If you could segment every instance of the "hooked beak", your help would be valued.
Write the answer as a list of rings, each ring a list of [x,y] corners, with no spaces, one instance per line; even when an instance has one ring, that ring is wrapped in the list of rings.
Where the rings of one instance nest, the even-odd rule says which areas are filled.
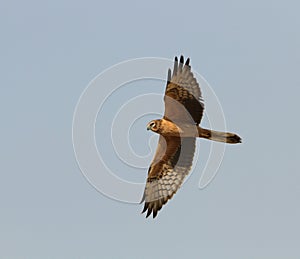
[[[150,130],[150,125],[148,123],[147,128],[147,130]]]

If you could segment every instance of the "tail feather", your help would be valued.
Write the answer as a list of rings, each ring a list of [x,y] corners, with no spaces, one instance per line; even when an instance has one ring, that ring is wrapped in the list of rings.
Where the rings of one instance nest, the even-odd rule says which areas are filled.
[[[204,138],[215,141],[219,142],[223,142],[232,144],[241,143],[242,141],[242,140],[237,134],[233,133],[225,132],[221,132],[205,129],[198,127],[198,131],[199,135],[200,138]]]

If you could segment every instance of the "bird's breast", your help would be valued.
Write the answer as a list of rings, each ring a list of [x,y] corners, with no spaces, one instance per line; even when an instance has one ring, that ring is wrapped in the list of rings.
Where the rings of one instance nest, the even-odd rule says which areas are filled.
[[[160,134],[164,136],[184,137],[197,137],[198,135],[198,126],[193,124],[180,123],[176,124],[172,122],[167,120],[163,120],[161,124]]]

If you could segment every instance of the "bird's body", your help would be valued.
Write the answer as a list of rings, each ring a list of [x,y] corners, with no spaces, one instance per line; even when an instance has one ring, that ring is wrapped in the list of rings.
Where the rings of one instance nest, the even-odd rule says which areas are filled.
[[[202,128],[199,126],[204,110],[204,106],[199,85],[193,75],[189,63],[189,58],[185,63],[182,55],[179,64],[176,56],[175,58],[173,72],[169,69],[168,76],[167,85],[164,98],[165,104],[165,113],[162,119],[155,120],[148,122],[147,129],[160,135],[156,152],[154,158],[148,171],[148,177],[142,201],[146,201],[143,212],[147,212],[146,218],[152,213],[154,218],[164,204],[173,196],[180,187],[185,177],[191,169],[195,148],[196,138],[205,138],[210,140],[234,144],[241,142],[241,138],[234,133],[220,132]]]
[[[168,120],[164,119],[159,119],[161,120],[157,120],[151,121],[146,128],[151,129],[150,124],[154,122],[159,125],[158,130],[152,130],[164,137],[174,137],[187,138],[191,137],[195,138],[199,137],[200,138],[204,138],[220,142],[231,143],[240,143],[241,141],[240,137],[234,133],[220,132],[206,129],[202,128],[197,125],[188,123],[180,123],[176,124]]]

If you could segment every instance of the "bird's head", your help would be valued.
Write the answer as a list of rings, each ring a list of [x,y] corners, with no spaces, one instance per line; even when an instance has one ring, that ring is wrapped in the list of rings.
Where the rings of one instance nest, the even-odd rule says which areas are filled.
[[[159,128],[160,128],[161,120],[154,120],[150,121],[147,125],[147,130],[152,130],[154,132],[158,132]]]

